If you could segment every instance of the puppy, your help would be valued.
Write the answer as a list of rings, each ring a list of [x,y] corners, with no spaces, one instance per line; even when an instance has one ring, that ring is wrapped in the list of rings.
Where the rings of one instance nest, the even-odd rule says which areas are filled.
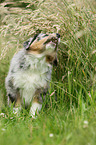
[[[33,116],[35,115],[36,111],[38,112],[42,107],[42,96],[46,97],[46,94],[49,87],[49,85],[51,78],[52,69],[52,65],[57,65],[57,51],[58,45],[60,41],[60,34],[56,33],[51,34],[47,34],[39,33],[41,34],[36,34],[34,37],[29,39],[25,42],[24,43],[24,48],[14,55],[11,61],[11,62],[8,74],[5,80],[5,86],[7,91],[8,101],[8,106],[10,103],[9,104],[10,100],[14,105],[15,108],[18,108],[18,106],[21,106],[29,110],[30,115]]]

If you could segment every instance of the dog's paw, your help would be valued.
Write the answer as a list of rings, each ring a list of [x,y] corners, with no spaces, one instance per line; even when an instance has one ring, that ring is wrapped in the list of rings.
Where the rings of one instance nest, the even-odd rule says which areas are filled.
[[[18,108],[13,108],[13,113],[18,115],[19,113],[20,115],[21,108],[20,107]]]

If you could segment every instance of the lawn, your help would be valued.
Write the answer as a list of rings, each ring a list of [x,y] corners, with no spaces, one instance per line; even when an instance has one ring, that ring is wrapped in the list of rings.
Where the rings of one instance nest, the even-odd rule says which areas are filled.
[[[53,108],[50,107],[48,111],[47,111],[43,109],[40,114],[37,118],[33,120],[30,116],[24,116],[24,114],[17,116],[13,114],[8,112],[8,115],[6,112],[6,116],[3,116],[3,113],[0,122],[0,144],[4,145],[7,144],[13,145],[14,144],[19,145],[25,144],[23,145],[30,144],[34,144],[51,145],[49,144],[58,145],[82,145],[95,145],[96,143],[96,107],[92,107],[92,106],[85,108],[85,105],[81,110],[74,108],[73,107],[71,111],[66,109],[68,108],[66,107],[63,106],[63,107],[56,109],[52,107]]]
[[[56,0],[39,0],[33,1],[25,0],[21,1],[17,0],[14,1],[10,0],[0,1],[0,145],[20,145],[30,145],[28,144],[37,145],[79,145],[96,145],[96,4],[95,0],[67,0],[69,1],[63,0],[60,1]],[[52,33],[56,32],[60,33],[61,37],[61,41],[58,50],[58,67],[53,66],[52,79],[50,85],[49,94],[47,94],[46,100],[43,104],[40,114],[38,114],[36,119],[34,119],[24,110],[19,114],[13,114],[13,107],[8,108],[7,104],[7,100],[5,86],[5,78],[9,69],[10,61],[15,52],[21,49],[24,41],[33,36],[38,29],[43,33]]]

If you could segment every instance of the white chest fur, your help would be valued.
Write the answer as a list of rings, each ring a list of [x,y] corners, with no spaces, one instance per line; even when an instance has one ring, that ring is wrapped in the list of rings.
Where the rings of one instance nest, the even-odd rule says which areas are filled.
[[[22,97],[25,98],[25,99],[27,102],[33,98],[31,97],[33,97],[36,90],[41,88],[45,88],[47,87],[49,82],[51,78],[51,76],[52,66],[47,63],[46,64],[45,58],[41,59],[42,58],[36,58],[28,56],[26,56],[25,61],[24,68],[15,67],[15,73],[13,73],[14,83],[14,85],[15,87],[20,89]]]

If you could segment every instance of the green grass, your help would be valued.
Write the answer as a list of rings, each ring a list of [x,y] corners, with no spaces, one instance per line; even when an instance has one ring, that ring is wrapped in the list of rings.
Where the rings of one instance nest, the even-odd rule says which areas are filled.
[[[95,0],[80,0],[72,1],[60,0],[62,1],[54,0],[37,1],[32,2],[28,0],[26,1],[20,1],[16,0],[11,3],[7,0],[4,1],[9,3],[0,3],[0,70],[0,133],[0,144],[3,145],[10,144],[25,145],[29,144],[52,145],[96,145],[96,32],[96,17],[95,19],[96,11],[96,4]],[[41,111],[37,118],[38,119],[33,119],[29,116],[25,110],[18,115],[13,113],[12,109],[7,108],[6,101],[5,78],[9,69],[10,61],[15,52],[19,50],[22,46],[23,42],[30,37],[32,37],[38,29],[45,33],[48,32],[56,32],[60,33],[61,37],[61,42],[59,46],[58,53],[58,66],[53,68],[52,79],[50,83],[50,88],[49,93]],[[56,100],[53,92],[57,93],[56,94]],[[45,108],[46,104],[48,104],[48,108]]]
[[[8,112],[5,117],[1,117],[0,126],[0,143],[3,145],[8,144],[12,145],[14,144],[18,145],[27,144],[40,144],[49,145],[51,144],[56,145],[60,144],[61,145],[83,145],[87,144],[94,145],[96,144],[96,111],[93,109],[96,109],[96,106],[95,108],[91,106],[88,108],[85,107],[85,104],[81,104],[83,105],[82,110],[74,108],[73,108],[70,110],[68,110],[66,105],[61,108],[62,107],[58,107],[58,109],[52,108],[54,107],[48,109],[48,111],[44,110],[43,109],[37,119],[34,120],[28,116],[24,116],[24,114],[17,116],[13,114],[11,113],[13,112]],[[51,134],[54,136],[50,137],[50,135]]]

